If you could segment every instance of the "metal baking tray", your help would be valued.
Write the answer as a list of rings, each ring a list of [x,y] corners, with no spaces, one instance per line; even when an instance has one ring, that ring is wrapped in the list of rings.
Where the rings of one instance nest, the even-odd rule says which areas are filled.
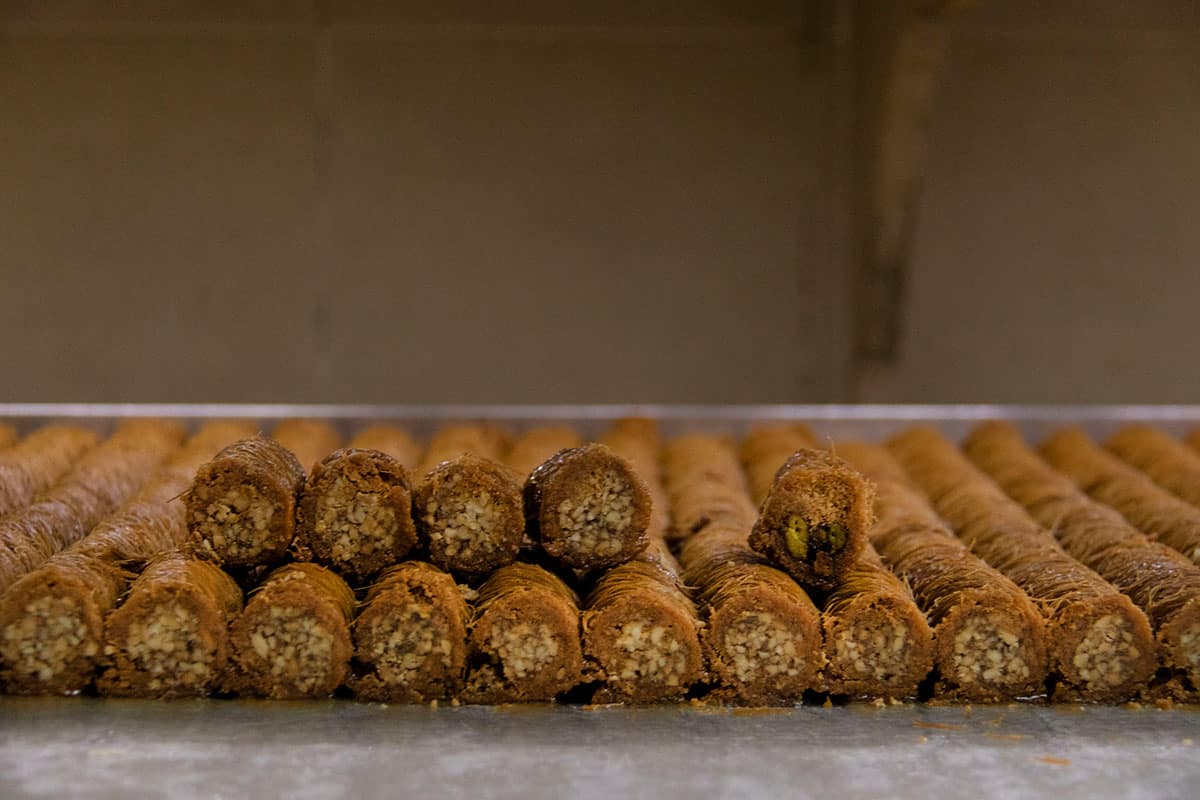
[[[416,796],[558,798],[828,797],[1001,798],[1053,795],[1058,797],[1181,798],[1196,796],[1200,782],[1200,711],[1190,708],[1005,705],[992,706],[860,705],[751,710],[682,706],[648,708],[518,707],[401,707],[351,702],[143,701],[82,698],[0,698],[0,797],[397,797]],[[591,434],[616,417],[638,415],[658,418],[667,434],[698,430],[737,433],[770,420],[804,419],[824,438],[877,440],[911,424],[930,424],[957,438],[982,419],[1009,418],[1035,439],[1062,425],[1079,424],[1099,437],[1130,421],[1152,422],[1176,434],[1200,425],[1200,406],[813,406],[413,406],[0,404],[0,417],[25,429],[54,420],[73,420],[105,430],[125,416],[161,416],[193,421],[216,417],[257,418],[266,428],[283,417],[327,417],[349,430],[366,421],[401,421],[423,436],[447,419],[490,419],[520,430],[545,419],[572,423]]]

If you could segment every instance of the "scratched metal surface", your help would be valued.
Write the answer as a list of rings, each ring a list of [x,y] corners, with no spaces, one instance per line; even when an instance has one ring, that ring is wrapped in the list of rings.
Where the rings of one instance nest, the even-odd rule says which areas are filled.
[[[387,707],[343,701],[292,703],[193,701],[171,703],[70,698],[0,698],[0,785],[4,798],[386,797],[611,798],[781,797],[898,798],[1194,798],[1200,774],[1200,711],[1087,707],[810,707],[764,712],[676,707],[586,710],[578,707],[468,708]]]

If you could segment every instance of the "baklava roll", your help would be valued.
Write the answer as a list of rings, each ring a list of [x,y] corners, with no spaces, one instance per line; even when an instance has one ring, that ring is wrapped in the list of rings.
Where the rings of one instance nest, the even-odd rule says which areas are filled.
[[[77,426],[54,424],[35,430],[19,442],[0,453],[0,518],[28,506],[40,494],[50,488],[87,451],[96,445],[98,438],[94,432]]]
[[[143,420],[124,422],[108,440],[85,454],[67,474],[29,506],[0,520],[0,595],[20,577],[35,569],[56,553],[73,544],[85,535],[101,520],[129,499],[166,459],[183,437],[183,429],[172,423]]]
[[[470,610],[460,589],[449,574],[426,562],[409,561],[387,569],[371,587],[365,605],[353,623],[355,677],[350,681],[354,692],[361,699],[386,702],[419,703],[456,698],[463,688],[467,657],[467,631],[470,621]]]
[[[646,530],[650,518],[651,498],[645,483],[629,464],[604,444],[591,444],[559,452],[534,470],[524,485],[524,508],[528,533],[548,555],[571,568],[583,570],[608,568],[629,560],[645,549],[648,542]]]
[[[889,440],[888,447],[972,551],[1014,580],[1040,607],[1046,618],[1050,671],[1057,680],[1056,695],[1059,699],[1118,700],[1130,697],[1155,673],[1154,640],[1146,617],[1124,594],[1065,552],[1050,533],[1043,528],[936,430],[917,427]]]
[[[0,449],[6,448],[18,439],[16,428],[11,425],[4,423],[0,423]]]
[[[463,697],[467,702],[492,704],[514,702],[549,701],[578,685],[582,675],[582,655],[580,637],[580,617],[576,595],[561,579],[545,569],[528,563],[516,562],[497,570],[480,588],[474,605],[475,619],[468,641],[468,672]]]
[[[419,541],[427,549],[430,561],[445,570],[470,576],[485,575],[514,561],[522,545],[525,524],[522,491],[518,476],[502,463],[468,453],[440,463],[417,484],[412,497],[413,513]]]
[[[870,528],[874,521],[874,487],[840,458],[823,450],[802,449],[791,455],[781,467],[763,500],[749,539],[750,546],[792,575],[800,585],[827,592],[837,586],[850,566],[855,563],[863,549]]]
[[[410,472],[415,471],[420,464],[422,451],[421,446],[408,430],[399,426],[387,424],[377,424],[361,430],[350,440],[348,447],[356,449],[371,449],[383,452],[400,462]]]
[[[1132,425],[1124,428],[1107,440],[1106,446],[1108,450],[1150,477],[1155,483],[1196,507],[1200,508],[1200,454],[1183,443],[1155,427],[1147,425]]]
[[[285,419],[276,425],[271,434],[272,438],[293,454],[306,472],[322,459],[341,446],[341,435],[329,421],[309,419]]]
[[[242,609],[242,594],[236,582],[213,564],[169,553],[151,562],[133,583],[123,603],[106,618],[103,669],[96,686],[103,695],[162,698],[205,696],[216,689],[226,668],[229,653],[228,622]]]
[[[197,556],[232,569],[274,564],[284,558],[294,539],[297,501],[304,484],[304,471],[294,455],[274,439],[258,436],[234,443],[224,448],[211,460],[200,467],[185,498],[189,534],[187,548]]]
[[[412,490],[409,475],[400,461],[378,450],[342,449],[333,452],[316,464],[306,480],[299,503],[294,551],[299,560],[318,562],[354,579],[367,578],[408,555],[418,540],[412,516]]]
[[[439,428],[430,441],[418,471],[421,474],[427,474],[443,462],[455,459],[464,454],[471,454],[494,461],[504,461],[507,455],[508,443],[506,434],[497,426],[481,423],[458,422],[446,424]]]
[[[72,694],[90,685],[104,640],[103,622],[126,590],[134,571],[156,556],[178,548],[186,536],[185,513],[180,495],[188,486],[197,464],[208,458],[225,439],[237,433],[221,423],[211,423],[202,428],[134,498],[96,525],[87,535],[19,580],[0,601],[0,682],[16,694]]]
[[[1200,564],[1200,510],[1157,485],[1149,477],[1098,447],[1082,429],[1070,428],[1058,432],[1043,443],[1039,452],[1049,464],[1072,479],[1076,485],[1097,501],[1113,508],[1141,532],[1181,553],[1195,563]]]
[[[789,422],[754,428],[743,440],[740,449],[740,458],[745,469],[752,498],[755,503],[761,503],[770,489],[780,468],[797,450],[817,448],[816,438],[807,426],[799,422]]]
[[[717,437],[685,436],[669,442],[665,452],[665,478],[676,521],[685,520],[688,534],[680,554],[686,584],[695,587],[703,625],[701,637],[711,676],[717,685],[716,695],[750,706],[791,704],[799,701],[806,690],[818,688],[823,659],[819,613],[806,593],[790,576],[766,564],[761,556],[750,549],[747,540],[755,514],[735,452],[729,444]]]
[[[520,476],[527,477],[541,464],[560,451],[581,446],[584,442],[579,433],[571,427],[563,425],[544,425],[529,429],[514,439],[505,458],[507,465]]]
[[[355,607],[355,598],[349,586],[332,571],[312,563],[295,563],[282,566],[270,573],[249,599],[243,611],[230,625],[231,665],[225,687],[239,693],[275,699],[296,699],[328,696],[347,679],[352,651],[350,629]]]
[[[877,446],[846,442],[835,445],[839,454],[877,484],[875,507],[878,519],[869,534],[873,545],[889,568],[907,584],[932,625],[935,637],[933,698],[937,700],[965,700],[971,702],[1001,702],[1039,694],[1044,690],[1047,662],[1043,617],[1025,592],[1004,575],[978,558],[949,530],[886,450]]]
[[[1128,595],[1148,616],[1159,640],[1161,665],[1192,686],[1200,689],[1200,569],[1179,553],[1143,535],[1114,510],[1096,502],[1078,489],[1070,479],[1055,471],[1025,444],[1018,431],[1007,423],[991,423],[975,429],[963,447],[970,458],[1055,535],[1066,551]]]
[[[827,692],[857,697],[900,699],[913,697],[933,668],[933,633],[905,584],[886,568],[871,545],[867,542],[858,560],[845,571],[839,584],[825,600],[822,611],[826,661],[825,688]]]
[[[679,566],[661,539],[655,539],[640,557],[613,568],[600,577],[588,597],[582,620],[584,654],[591,671],[600,683],[593,700],[600,703],[622,702],[649,703],[682,698],[705,674],[699,638],[700,625],[696,607],[684,590]]]

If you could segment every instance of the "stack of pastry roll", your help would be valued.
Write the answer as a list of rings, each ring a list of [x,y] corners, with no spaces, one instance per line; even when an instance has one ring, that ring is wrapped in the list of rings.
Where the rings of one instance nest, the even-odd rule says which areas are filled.
[[[742,457],[748,476],[758,475],[761,482],[774,466],[771,484],[760,488],[761,508],[749,541],[752,547],[775,561],[803,585],[828,593],[821,599],[826,663],[824,689],[835,694],[888,698],[912,697],[932,667],[933,635],[924,616],[904,584],[885,567],[866,539],[874,519],[874,487],[839,456],[800,443],[811,438],[803,428],[785,426],[757,431],[743,444]]]
[[[146,420],[131,420],[121,424],[111,437],[85,454],[52,486],[41,494],[34,503],[0,520],[0,595],[17,580],[84,536],[101,520],[134,495],[183,438],[183,429],[174,423]]]
[[[329,422],[324,420],[295,418],[283,420],[272,429],[271,437],[294,455],[306,472],[323,458],[341,446],[341,436],[337,429]]]
[[[34,498],[51,487],[71,466],[78,458],[97,443],[99,437],[90,430],[70,425],[49,425],[34,431],[17,443],[0,452],[0,518],[28,506]]]
[[[1079,487],[1094,499],[1115,509],[1141,532],[1181,553],[1194,562],[1200,564],[1200,510],[1161,487],[1140,471],[1100,448],[1080,428],[1069,428],[1058,432],[1044,441],[1039,451],[1051,466],[1070,477]]]
[[[656,702],[683,697],[704,675],[697,611],[683,584],[680,567],[667,546],[669,512],[658,459],[660,443],[656,427],[640,420],[620,421],[600,437],[600,441],[626,460],[644,480],[651,500],[646,533],[650,543],[647,549],[632,560],[612,568],[598,578],[588,596],[583,617],[583,645],[591,676],[600,684],[593,698],[594,702]]]
[[[888,441],[888,448],[927,496],[938,512],[977,555],[1007,575],[1037,603],[1046,617],[1049,666],[1057,681],[1054,692],[1059,699],[1116,700],[1132,696],[1156,670],[1152,635],[1146,616],[1125,595],[1064,551],[1055,538],[933,428],[914,428]]]
[[[935,637],[933,694],[936,699],[998,702],[1042,693],[1046,669],[1046,648],[1043,618],[1029,598],[1014,582],[978,558],[950,531],[908,479],[899,464],[882,447],[842,441],[836,445],[837,452],[876,484],[875,510],[878,518],[870,533],[871,543],[890,568],[908,585],[933,626]]]
[[[249,425],[215,422],[206,425],[184,445],[130,501],[98,523],[87,535],[17,582],[0,603],[0,680],[8,691],[18,693],[74,693],[89,685],[102,654],[105,620],[127,587],[130,576],[156,555],[178,548],[186,534],[183,505],[179,497],[187,488],[197,466],[226,442],[254,431]]]
[[[1200,508],[1200,453],[1155,427],[1147,425],[1131,425],[1122,429],[1107,440],[1106,445],[1107,449],[1149,476],[1155,483],[1196,507]]]
[[[719,695],[751,705],[791,704],[798,701],[806,690],[817,688],[823,660],[819,613],[806,593],[790,576],[771,566],[748,546],[748,536],[757,516],[736,454],[730,444],[717,437],[692,435],[675,438],[665,447],[665,481],[676,527],[687,534],[680,555],[686,583],[696,589],[703,621],[702,642]]]
[[[992,422],[976,428],[963,445],[968,456],[1052,533],[1067,551],[1129,596],[1150,618],[1161,646],[1160,660],[1176,679],[1170,690],[1188,684],[1192,689],[1200,687],[1200,568],[1179,553],[1143,535],[1114,510],[1090,499],[1068,478],[1053,469],[1025,444],[1018,430],[1009,423]],[[1128,632],[1112,645],[1118,646],[1131,640]]]
[[[515,560],[524,540],[523,478],[503,463],[506,446],[502,434],[490,426],[461,423],[442,427],[434,436],[425,455],[423,476],[416,484],[412,496],[413,515],[419,542],[433,564],[443,569],[471,578],[485,576]]]

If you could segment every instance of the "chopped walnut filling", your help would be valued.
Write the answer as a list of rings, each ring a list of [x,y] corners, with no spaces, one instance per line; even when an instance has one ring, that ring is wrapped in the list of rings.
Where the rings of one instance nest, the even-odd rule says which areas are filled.
[[[1079,672],[1080,677],[1090,686],[1110,687],[1119,685],[1128,680],[1133,663],[1140,655],[1137,647],[1132,644],[1133,633],[1129,621],[1121,616],[1111,614],[1103,616],[1094,623],[1076,649],[1071,663]]]
[[[897,620],[880,626],[852,627],[839,631],[835,638],[834,653],[838,664],[848,677],[887,682],[905,673],[907,650],[909,643],[909,630]]]
[[[503,674],[510,680],[528,677],[545,667],[558,655],[560,646],[550,627],[542,623],[520,621],[513,624],[499,624],[493,627],[490,633],[488,644],[499,663]]]
[[[277,684],[285,685],[302,693],[312,692],[327,680],[334,644],[334,635],[318,620],[301,608],[277,606],[271,608],[266,619],[255,620],[256,625],[248,634],[254,653]]]
[[[557,519],[565,543],[573,550],[605,556],[617,555],[624,545],[622,535],[631,523],[634,511],[632,487],[623,477],[611,471],[589,476],[574,493],[575,499],[562,500],[557,507]]]
[[[1016,635],[1002,627],[1000,619],[993,615],[972,615],[955,635],[953,653],[953,676],[960,685],[983,683],[1005,686],[1023,683],[1030,675],[1030,669],[1023,656],[1020,640]]]
[[[124,648],[136,668],[149,676],[146,685],[151,690],[174,689],[196,689],[206,686],[213,677],[212,654],[203,646],[200,631],[201,624],[196,614],[182,603],[172,600],[155,606],[151,612],[130,622]]]
[[[744,612],[726,629],[724,639],[724,656],[733,666],[737,679],[744,684],[775,676],[798,676],[804,669],[804,643],[795,631],[769,612]]]
[[[447,557],[468,557],[477,552],[494,552],[497,548],[497,542],[492,532],[499,528],[504,522],[501,510],[486,491],[470,493],[456,490],[462,477],[454,474],[437,495],[427,503],[423,520],[428,527],[431,548],[440,551]]]
[[[666,625],[654,625],[645,619],[633,619],[621,625],[613,646],[622,653],[612,664],[606,665],[610,681],[617,680],[625,681],[646,679],[665,686],[678,686],[687,667],[687,654],[681,643]]]
[[[98,643],[88,637],[82,612],[75,598],[50,595],[42,595],[28,603],[19,618],[5,627],[0,637],[0,657],[16,672],[24,676],[36,677],[39,681],[50,681],[80,651],[87,656],[95,656],[98,650]]]
[[[380,677],[389,683],[405,685],[434,668],[430,661],[444,669],[451,669],[452,642],[445,637],[446,621],[445,615],[426,604],[410,603],[394,614],[380,615],[371,621],[368,635],[371,645],[366,655]]]
[[[201,513],[193,515],[193,525],[200,537],[199,546],[201,551],[213,554],[220,552],[233,557],[252,557],[260,552],[276,511],[276,504],[266,499],[255,486],[247,484],[238,484],[227,488],[215,496],[203,498],[206,502]],[[206,486],[198,491],[208,491]]]
[[[330,537],[332,541],[330,556],[339,563],[348,563],[361,556],[390,551],[394,546],[399,522],[394,509],[382,504],[382,493],[358,491],[353,483],[339,476],[318,501],[314,528],[317,534]]]

